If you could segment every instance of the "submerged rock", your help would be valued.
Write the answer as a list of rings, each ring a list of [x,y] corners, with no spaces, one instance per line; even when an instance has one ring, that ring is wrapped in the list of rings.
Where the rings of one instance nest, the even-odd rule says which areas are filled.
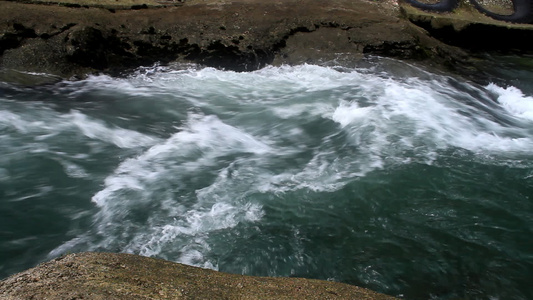
[[[374,299],[378,300],[397,299],[392,297],[354,286],[335,282],[297,278],[277,278],[255,277],[224,273],[175,263],[163,260],[128,254],[96,253],[79,253],[61,257],[10,277],[0,282],[0,298],[8,300],[33,299],[212,299],[270,299],[274,300],[285,299]]]

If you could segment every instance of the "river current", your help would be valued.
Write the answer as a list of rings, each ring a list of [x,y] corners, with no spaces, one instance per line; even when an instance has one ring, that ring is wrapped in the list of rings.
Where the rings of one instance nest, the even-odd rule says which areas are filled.
[[[498,71],[499,81],[479,84],[454,76],[389,59],[372,58],[357,68],[327,67],[310,65],[270,67],[246,74],[187,65],[145,67],[122,79],[103,75],[33,87],[0,82],[0,279],[60,255],[82,251],[105,251],[141,254],[237,274],[304,277],[346,282],[408,299],[533,299],[533,73],[523,70],[504,74],[505,67]]]

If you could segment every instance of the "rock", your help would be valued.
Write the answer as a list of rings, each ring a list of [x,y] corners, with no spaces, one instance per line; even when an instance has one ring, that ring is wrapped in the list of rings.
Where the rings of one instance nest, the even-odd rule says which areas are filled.
[[[79,253],[61,257],[10,277],[0,282],[0,298],[5,300],[38,299],[129,299],[270,299],[274,300],[287,299],[332,299],[391,300],[395,298],[351,285],[327,281],[296,278],[277,278],[255,277],[224,273],[151,258],[128,254],[96,253]]]
[[[421,28],[425,29],[431,36],[447,44],[470,50],[473,53],[483,51],[514,51],[518,49],[522,52],[529,52],[533,51],[533,43],[529,42],[533,39],[533,24],[516,24],[499,21],[490,18],[475,10],[467,4],[464,4],[453,12],[455,13],[440,14],[425,12],[414,8],[408,5],[402,5],[402,14],[409,20]]]
[[[151,4],[144,9],[117,9],[116,3],[111,10],[105,6],[109,1],[99,1],[97,7],[90,5],[96,1],[85,0],[84,5],[80,7],[41,5],[4,1],[0,1],[0,60],[0,68],[53,74],[63,77],[101,72],[118,74],[136,67],[156,63],[191,62],[213,67],[238,71],[249,71],[258,69],[270,64],[321,63],[339,58],[345,63],[355,62],[365,55],[372,54],[409,59],[428,60],[437,65],[453,65],[456,61],[468,65],[468,54],[459,48],[447,45],[433,38],[424,30],[414,25],[402,16],[398,7],[382,2],[337,0],[327,1],[297,0],[271,1],[240,0],[236,1],[190,0],[169,7],[155,8]]]
[[[113,45],[103,36],[101,31],[93,27],[88,26],[73,31],[69,33],[66,39],[66,58],[76,64],[87,67],[92,67],[96,69],[104,69],[108,67],[108,63],[107,58],[109,50]]]

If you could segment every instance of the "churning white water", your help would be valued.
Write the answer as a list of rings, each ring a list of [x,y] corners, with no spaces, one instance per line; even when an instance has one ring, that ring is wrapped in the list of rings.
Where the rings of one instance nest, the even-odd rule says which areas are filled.
[[[503,279],[492,274],[499,268],[505,269],[509,278],[519,277],[518,270],[508,270],[499,263],[517,254],[523,266],[533,266],[531,247],[519,242],[502,241],[504,231],[512,231],[511,239],[528,238],[533,228],[533,209],[529,197],[533,189],[533,98],[512,86],[480,86],[449,75],[437,75],[411,65],[390,60],[378,60],[369,67],[350,69],[308,65],[271,67],[245,74],[191,66],[145,68],[124,79],[104,75],[33,89],[4,85],[0,94],[0,170],[1,202],[9,225],[1,230],[14,233],[3,239],[5,249],[31,247],[25,239],[50,241],[35,254],[43,259],[75,251],[114,251],[153,256],[198,266],[252,275],[313,277],[355,283],[393,294],[420,298],[437,296],[442,285],[446,296],[463,296],[487,284],[499,285]],[[30,228],[16,233],[10,227],[20,221],[46,227],[46,217],[61,220],[42,234]],[[514,294],[498,293],[489,287],[483,296],[497,297],[513,295],[524,298],[532,292],[518,280],[513,286]],[[13,211],[29,207],[35,202],[34,213],[43,217],[23,217]],[[477,275],[472,287],[462,286],[451,278],[462,278]],[[437,287],[421,289],[427,279],[443,283]],[[0,263],[6,271],[17,269],[4,260]],[[498,262],[491,270],[490,261]]]

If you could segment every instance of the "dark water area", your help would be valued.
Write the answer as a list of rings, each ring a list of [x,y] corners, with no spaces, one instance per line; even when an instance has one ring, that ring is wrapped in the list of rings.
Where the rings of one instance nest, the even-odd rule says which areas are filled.
[[[408,299],[533,299],[533,242],[533,71],[531,57],[487,57],[485,84],[389,59],[372,58],[357,68],[325,67],[311,65],[272,67],[249,73],[238,73],[186,65],[144,67],[124,79],[96,75],[80,81],[66,81],[33,87],[0,82],[0,279],[63,254],[82,251],[103,251],[135,253],[238,274],[269,276],[293,276],[346,282]]]

